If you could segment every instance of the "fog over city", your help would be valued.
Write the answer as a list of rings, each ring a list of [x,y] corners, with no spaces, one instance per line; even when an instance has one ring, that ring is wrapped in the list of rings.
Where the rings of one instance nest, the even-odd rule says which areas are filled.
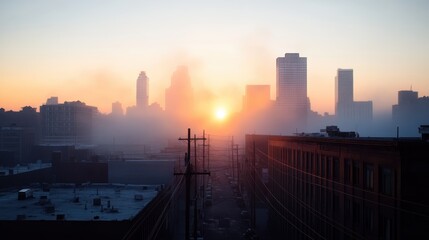
[[[360,1],[226,0],[210,1],[186,0],[180,1],[88,0],[62,1],[0,0],[0,237],[7,239],[199,240],[238,239],[250,240],[291,239],[429,239],[429,88],[429,0]]]

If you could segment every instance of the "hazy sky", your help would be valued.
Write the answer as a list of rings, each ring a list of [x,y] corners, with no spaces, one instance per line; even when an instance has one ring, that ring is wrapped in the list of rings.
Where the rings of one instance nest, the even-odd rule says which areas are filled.
[[[391,105],[397,103],[397,91],[412,88],[421,96],[429,94],[429,0],[384,1],[380,0],[340,1],[321,0],[307,1],[253,1],[247,0],[183,1],[111,1],[107,0],[91,1],[0,0],[0,107],[15,110],[27,105],[38,107],[50,96],[58,96],[60,101],[80,100],[106,113],[110,112],[112,102],[119,101],[126,107],[135,104],[135,83],[140,71],[145,70],[150,80],[150,91],[149,102],[159,102],[163,107],[165,88],[169,86],[171,75],[178,65],[188,65],[194,89],[220,99],[233,110],[239,109],[246,84],[271,84],[271,98],[275,99],[275,59],[289,52],[297,52],[308,59],[308,93],[314,111],[334,113],[334,80],[337,68],[354,68],[355,100],[373,100],[375,111],[391,110]]]

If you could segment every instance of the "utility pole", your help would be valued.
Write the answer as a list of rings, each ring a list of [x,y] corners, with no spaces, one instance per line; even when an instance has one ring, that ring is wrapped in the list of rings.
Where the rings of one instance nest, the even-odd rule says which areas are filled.
[[[202,153],[203,163],[201,164],[203,164],[202,168],[204,172],[205,168],[205,130],[203,130],[203,149]],[[205,187],[205,176],[203,176],[203,187]],[[205,189],[202,190],[204,190],[203,193],[203,199],[205,194]],[[204,204],[203,205],[204,207]]]
[[[203,188],[202,195],[202,200],[203,217],[202,219],[204,223],[205,219],[205,174],[204,176],[203,174],[202,179],[203,185],[202,183]],[[203,161],[202,170],[205,171],[205,145],[205,130],[203,130],[203,150],[202,155]],[[202,233],[204,237],[204,225],[202,228]]]
[[[188,145],[187,146],[187,153],[185,153],[185,162],[186,168],[184,173],[174,173],[174,175],[185,175],[186,179],[186,186],[185,207],[185,240],[189,240],[190,238],[190,204],[191,178],[192,175],[198,175],[205,174],[209,175],[210,173],[206,171],[202,172],[193,171],[192,168],[190,160],[191,158],[191,131],[189,127],[188,129],[188,134],[187,138],[179,138],[179,140],[183,140],[187,141]],[[197,236],[196,231],[197,227],[195,224],[194,233],[194,238],[195,240]],[[194,141],[200,140],[204,140],[204,138],[197,138],[194,134]],[[195,210],[197,207],[196,201],[195,200]],[[194,220],[194,225],[196,222],[196,217]],[[196,155],[195,157],[195,166],[196,164]],[[195,144],[195,149],[196,149],[196,145]],[[195,156],[196,154],[196,150],[195,151]]]
[[[194,177],[195,180],[194,185],[195,185],[194,202],[194,239],[198,238],[197,237],[198,219],[198,211],[197,207],[198,203],[198,176],[196,173]],[[195,172],[198,171],[197,164],[197,151],[196,136],[194,133],[194,158],[195,162],[194,165],[194,170]]]
[[[240,165],[238,155],[238,144],[234,144],[235,148],[235,149],[232,150],[236,150],[236,163],[237,179],[238,191],[241,192],[240,183]]]
[[[202,146],[203,147],[202,154],[202,167],[203,171],[209,171],[208,166],[206,169],[206,152],[206,148],[204,148],[210,146],[207,144],[205,144],[205,142],[207,139],[205,137],[205,130],[203,130],[203,144],[198,146]],[[205,176],[202,176],[203,187],[205,187]],[[202,195],[204,199],[205,195],[205,191],[203,191]],[[210,155],[207,155],[207,159],[208,157]]]
[[[208,135],[208,154],[207,159],[208,161],[207,166],[208,164],[207,169],[210,170],[210,135]]]
[[[231,155],[232,171],[232,178],[234,182],[235,180],[234,161],[234,150],[233,152],[234,146],[234,138],[232,135],[231,142]]]
[[[253,185],[252,204],[252,226],[254,230],[256,226],[256,163],[255,165],[256,159],[256,150],[255,141],[253,138],[253,161],[252,166],[253,174]]]

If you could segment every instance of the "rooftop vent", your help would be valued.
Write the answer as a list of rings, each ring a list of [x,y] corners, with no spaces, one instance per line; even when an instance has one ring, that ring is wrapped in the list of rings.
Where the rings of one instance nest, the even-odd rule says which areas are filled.
[[[419,128],[419,132],[421,135],[422,140],[425,141],[429,141],[429,125],[421,125]]]
[[[33,196],[33,191],[31,189],[27,188],[25,189],[23,189],[19,190],[18,195],[18,200],[24,200],[30,198],[34,197]]]
[[[93,206],[100,206],[101,204],[101,198],[94,198],[93,201]]]

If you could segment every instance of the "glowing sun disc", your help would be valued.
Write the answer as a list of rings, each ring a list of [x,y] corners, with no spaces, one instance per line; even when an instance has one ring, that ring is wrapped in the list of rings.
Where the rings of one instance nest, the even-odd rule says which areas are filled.
[[[226,118],[227,114],[226,110],[223,108],[220,108],[216,109],[215,115],[216,119],[220,120],[224,120]]]

